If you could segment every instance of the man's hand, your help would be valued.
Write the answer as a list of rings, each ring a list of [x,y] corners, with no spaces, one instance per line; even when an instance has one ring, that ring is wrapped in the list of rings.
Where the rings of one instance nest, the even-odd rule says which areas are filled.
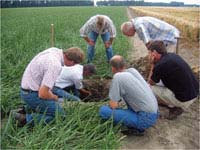
[[[95,42],[90,39],[89,39],[87,43],[91,46],[94,46],[95,44]]]
[[[112,45],[111,41],[107,41],[103,44],[105,44],[105,48],[109,48],[110,46],[111,45]]]
[[[149,42],[145,44],[147,49],[149,49],[150,44],[154,41],[149,41]]]
[[[48,87],[44,85],[43,84],[40,88],[38,93],[40,98],[45,99],[47,99],[52,100],[52,99],[56,101],[58,100],[58,96],[52,93],[52,92],[49,87]]]
[[[85,40],[89,45],[94,46],[95,44],[95,42],[87,37],[84,37]]]
[[[112,100],[109,101],[109,106],[113,109],[115,109],[119,106],[118,102],[116,102]]]

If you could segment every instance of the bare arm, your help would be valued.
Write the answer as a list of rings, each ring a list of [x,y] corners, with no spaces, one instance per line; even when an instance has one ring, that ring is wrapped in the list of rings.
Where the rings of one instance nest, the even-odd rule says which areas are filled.
[[[49,88],[50,87],[48,87],[44,85],[42,86],[41,86],[38,93],[40,98],[45,99],[47,99],[52,100],[52,99],[56,101],[58,100],[58,96],[53,94]]]
[[[84,95],[89,95],[87,96],[91,95],[91,92],[83,88],[78,90],[81,92],[79,93],[82,93]]]

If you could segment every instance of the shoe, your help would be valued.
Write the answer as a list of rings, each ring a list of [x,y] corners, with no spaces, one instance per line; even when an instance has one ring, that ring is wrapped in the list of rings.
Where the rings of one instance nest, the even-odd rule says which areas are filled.
[[[23,127],[26,123],[26,118],[25,114],[22,114],[15,111],[17,110],[12,110],[11,113],[11,115],[14,121],[16,121],[17,126],[19,127]]]
[[[25,107],[24,106],[20,106],[18,109],[12,110],[14,111],[21,114],[26,114]]]
[[[129,129],[122,130],[121,133],[125,135],[131,135],[140,136],[144,136],[145,132],[145,130],[141,130],[133,128],[127,128]]]
[[[179,115],[181,115],[184,111],[182,108],[178,107],[172,107],[174,108],[169,108],[169,117],[168,115],[167,119],[172,120],[176,119]]]

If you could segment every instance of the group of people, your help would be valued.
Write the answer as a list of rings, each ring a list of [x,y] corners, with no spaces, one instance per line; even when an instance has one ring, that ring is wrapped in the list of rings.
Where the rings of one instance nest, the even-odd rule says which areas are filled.
[[[22,126],[27,123],[34,125],[35,122],[43,119],[44,123],[48,123],[54,119],[56,111],[65,118],[65,111],[59,103],[62,103],[64,99],[70,100],[81,101],[79,97],[79,92],[90,95],[91,93],[83,88],[82,81],[83,77],[96,73],[96,67],[90,63],[94,60],[95,44],[98,36],[101,35],[103,41],[105,46],[107,59],[111,66],[113,77],[109,92],[109,104],[100,107],[99,114],[101,118],[106,119],[113,118],[114,123],[118,123],[142,133],[148,128],[154,125],[158,119],[159,113],[158,104],[165,106],[169,109],[169,114],[168,119],[174,119],[184,111],[198,97],[199,91],[199,84],[188,64],[179,56],[170,52],[176,44],[179,33],[178,29],[167,23],[158,19],[151,17],[138,17],[122,24],[121,29],[122,33],[127,36],[134,36],[136,32],[139,37],[144,43],[148,49],[151,66],[151,71],[147,82],[136,69],[132,68],[125,69],[126,62],[122,55],[113,55],[112,45],[113,41],[116,36],[116,29],[112,21],[108,16],[102,15],[95,15],[88,20],[80,29],[80,36],[84,38],[87,43],[87,65],[81,65],[84,59],[84,53],[80,48],[74,47],[64,50],[53,47],[43,51],[36,55],[27,66],[23,75],[21,83],[21,97],[26,105],[26,110],[24,113],[16,112],[14,114],[15,118]],[[119,101],[124,101],[128,105],[126,109],[119,107]],[[28,107],[33,111],[27,111]]]

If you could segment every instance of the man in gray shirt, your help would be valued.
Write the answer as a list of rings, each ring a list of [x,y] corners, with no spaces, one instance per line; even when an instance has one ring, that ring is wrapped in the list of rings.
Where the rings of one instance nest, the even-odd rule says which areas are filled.
[[[110,63],[112,68],[113,75],[114,74],[111,86],[109,92],[109,96],[110,100],[109,102],[109,106],[102,106],[100,109],[100,116],[104,119],[108,119],[112,116],[115,123],[121,123],[129,128],[133,128],[138,130],[139,131],[143,132],[145,129],[150,127],[156,123],[157,118],[158,106],[157,101],[150,87],[137,70],[133,68],[125,69],[125,61],[122,56],[116,55],[111,59]],[[127,105],[128,109],[124,109],[118,108],[119,106],[119,102],[120,100],[124,100]]]

